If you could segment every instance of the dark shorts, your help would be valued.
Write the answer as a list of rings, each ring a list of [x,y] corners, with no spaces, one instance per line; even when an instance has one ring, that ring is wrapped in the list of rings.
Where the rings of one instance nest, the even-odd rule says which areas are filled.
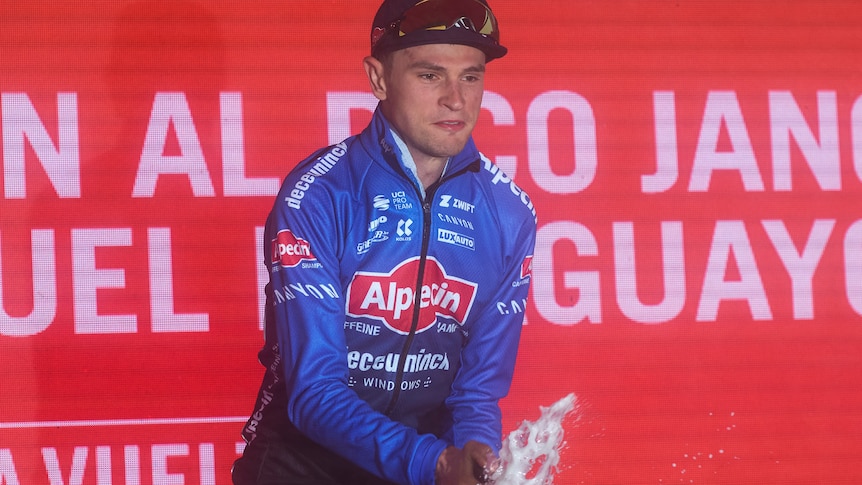
[[[287,429],[275,435],[264,430],[247,446],[242,456],[234,464],[232,472],[233,484],[238,485],[393,485],[392,483],[377,477],[346,459],[330,451],[301,434],[297,429],[288,424]]]

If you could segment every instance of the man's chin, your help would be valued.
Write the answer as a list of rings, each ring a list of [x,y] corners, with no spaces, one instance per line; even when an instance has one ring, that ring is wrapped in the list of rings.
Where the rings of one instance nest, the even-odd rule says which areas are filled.
[[[466,139],[462,141],[460,140],[446,140],[446,142],[438,145],[437,156],[449,158],[454,156],[462,152],[467,143]]]

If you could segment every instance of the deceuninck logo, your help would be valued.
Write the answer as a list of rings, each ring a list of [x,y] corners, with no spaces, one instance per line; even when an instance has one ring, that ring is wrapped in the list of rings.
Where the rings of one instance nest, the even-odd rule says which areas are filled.
[[[272,264],[279,264],[283,267],[295,267],[303,261],[311,261],[316,260],[316,256],[312,252],[310,244],[307,240],[296,237],[289,228],[278,232],[275,239],[272,242],[271,256]]]
[[[389,273],[360,272],[356,273],[347,290],[347,315],[355,317],[364,317],[382,322],[390,329],[400,334],[406,334],[410,332],[416,298],[415,286],[417,281],[420,259],[416,257],[399,264]],[[442,265],[434,258],[429,257],[426,262],[423,286],[419,290],[419,301],[420,309],[416,332],[421,332],[433,326],[440,316],[462,325],[466,322],[475,299],[477,284],[447,274]]]

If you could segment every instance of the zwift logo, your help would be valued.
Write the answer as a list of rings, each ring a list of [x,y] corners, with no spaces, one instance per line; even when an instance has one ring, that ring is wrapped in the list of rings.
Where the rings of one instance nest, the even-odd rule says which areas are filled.
[[[351,282],[347,292],[347,315],[354,317],[363,317],[382,322],[389,328],[399,334],[408,334],[411,328],[417,294],[415,289],[419,269],[420,259],[416,257],[400,263],[389,273],[357,272]],[[442,265],[434,258],[429,257],[426,261],[423,286],[419,289],[419,304],[420,308],[416,331],[418,333],[433,327],[439,316],[461,325],[466,322],[475,299],[478,284],[448,275]]]

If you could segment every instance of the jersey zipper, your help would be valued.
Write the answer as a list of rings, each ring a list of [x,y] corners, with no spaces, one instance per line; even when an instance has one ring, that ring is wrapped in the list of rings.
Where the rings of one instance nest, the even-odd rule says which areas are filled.
[[[392,397],[386,410],[385,414],[390,415],[394,410],[400,395],[407,355],[411,347],[416,334],[421,310],[420,304],[421,296],[421,288],[423,282],[429,244],[432,220],[432,208],[434,195],[440,181],[428,187],[426,191],[426,196],[422,203],[423,215],[422,243],[413,305],[414,305],[410,330],[408,334],[399,357],[399,364]],[[416,189],[417,194],[421,201],[421,193]]]
[[[432,215],[433,202],[435,193],[442,183],[470,170],[470,165],[461,170],[439,180],[426,189],[426,194],[424,200],[418,187],[414,186],[418,199],[422,200],[423,220],[422,242],[419,262],[412,320],[410,329],[399,357],[398,369],[395,380],[395,385],[392,396],[384,414],[391,416],[395,409],[400,395],[406,364],[406,359],[415,337],[420,315],[421,290],[423,282],[431,235]]]

